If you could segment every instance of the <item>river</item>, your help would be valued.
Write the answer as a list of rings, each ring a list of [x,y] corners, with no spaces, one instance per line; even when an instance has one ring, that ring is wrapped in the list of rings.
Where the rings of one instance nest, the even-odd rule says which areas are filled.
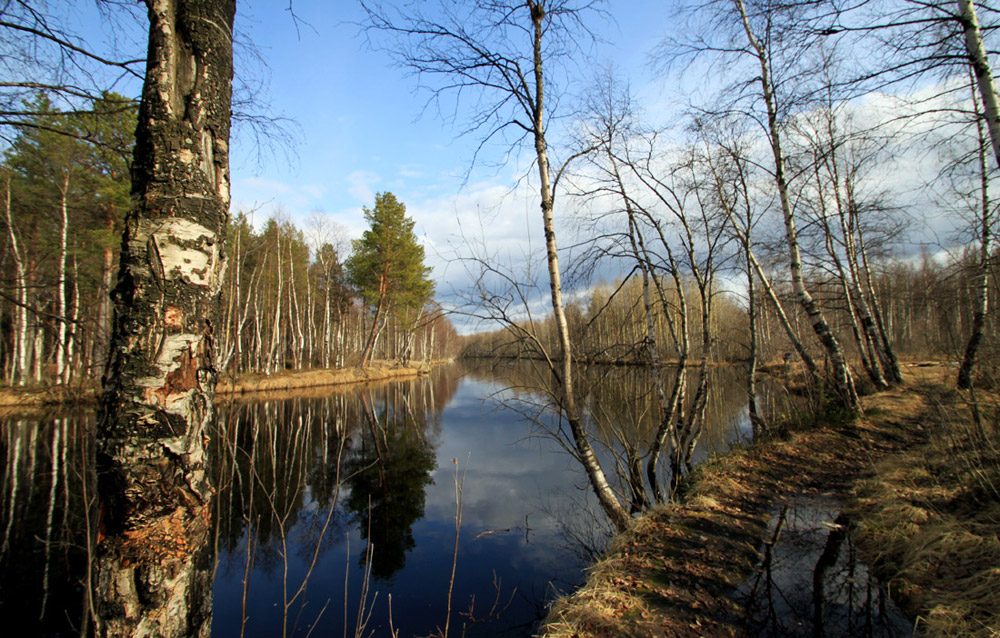
[[[580,466],[554,435],[560,428],[520,369],[469,368],[455,363],[420,378],[342,389],[314,389],[296,396],[258,397],[221,406],[210,452],[216,488],[213,569],[204,575],[212,589],[214,636],[390,636],[428,636],[450,624],[450,635],[487,636],[529,636],[545,613],[547,602],[582,583],[584,569],[609,540],[611,529],[600,514]],[[3,418],[0,445],[4,460],[0,568],[0,626],[22,628],[19,635],[77,635],[87,616],[87,549],[96,533],[92,448],[93,414],[65,413]],[[652,423],[652,398],[632,369],[602,370],[587,389],[586,409],[608,445],[598,449],[607,468],[615,466],[615,430],[632,438],[647,436]],[[734,368],[714,371],[707,424],[695,456],[699,459],[748,435],[742,378]],[[611,428],[598,412],[619,424]]]

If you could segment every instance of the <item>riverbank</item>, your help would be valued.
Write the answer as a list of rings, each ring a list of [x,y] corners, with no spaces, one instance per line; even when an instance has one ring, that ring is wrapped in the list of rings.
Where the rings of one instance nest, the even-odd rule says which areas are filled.
[[[704,464],[689,481],[685,502],[658,507],[633,523],[632,528],[615,539],[606,557],[592,568],[583,588],[554,604],[540,634],[551,638],[633,636],[741,636],[747,613],[735,592],[760,565],[761,550],[770,538],[769,522],[785,505],[802,498],[828,498],[854,513],[861,538],[861,550],[910,616],[928,619],[946,617],[953,628],[963,615],[974,620],[956,631],[939,630],[935,635],[998,635],[997,603],[988,597],[1000,589],[1000,556],[996,555],[999,524],[996,493],[984,520],[969,521],[970,511],[952,507],[947,500],[972,483],[950,455],[930,451],[949,447],[941,441],[960,439],[959,414],[945,410],[942,415],[955,417],[951,424],[931,417],[945,399],[957,407],[961,396],[947,390],[954,383],[954,369],[942,367],[909,367],[905,386],[864,398],[865,416],[859,420],[792,433],[787,440],[738,449]],[[926,526],[945,509],[959,518],[934,531]],[[950,459],[955,487],[942,492],[943,465]],[[911,487],[918,478],[925,487],[919,494]],[[921,507],[909,502],[915,497],[923,498]],[[969,493],[970,504],[983,500]],[[950,586],[938,583],[941,578],[952,580]],[[978,553],[979,561],[971,561],[970,553]]]
[[[253,374],[243,375],[235,379],[226,379],[217,384],[217,398],[223,402],[237,397],[256,393],[275,392],[380,381],[426,374],[430,368],[427,364],[400,366],[388,361],[376,361],[366,369],[353,368],[297,370],[285,371],[271,375]],[[97,387],[63,386],[52,386],[43,388],[0,388],[0,409],[11,412],[23,409],[34,409],[50,406],[73,404],[95,404],[97,399]]]
[[[365,369],[354,367],[348,368],[289,371],[271,375],[244,375],[234,380],[224,380],[217,384],[217,395],[222,401],[243,395],[264,392],[273,392],[381,381],[426,374],[430,369],[428,365],[400,366],[388,361],[377,361]]]

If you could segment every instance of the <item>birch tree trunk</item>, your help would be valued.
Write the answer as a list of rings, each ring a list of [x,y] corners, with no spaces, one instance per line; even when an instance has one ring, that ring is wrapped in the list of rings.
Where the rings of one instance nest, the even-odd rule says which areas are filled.
[[[66,307],[67,291],[66,265],[67,251],[68,217],[68,202],[70,178],[70,169],[66,168],[60,188],[60,209],[61,215],[60,238],[60,249],[58,265],[57,294],[57,342],[55,347],[57,383],[63,383],[65,374],[67,341],[66,343],[67,325]]]
[[[965,47],[972,67],[983,104],[983,109],[995,158],[1000,166],[1000,106],[990,64],[987,56],[975,7],[973,0],[957,0],[960,21],[963,27]]]
[[[539,172],[541,205],[552,306],[560,344],[562,357],[561,365],[562,407],[570,427],[577,452],[602,508],[616,528],[623,530],[627,525],[629,517],[607,480],[593,449],[578,412],[573,389],[573,353],[562,295],[561,282],[553,216],[554,204],[545,137],[543,57],[542,53],[543,23],[546,15],[544,2],[528,0],[527,5],[530,11],[533,25],[533,60],[534,98],[532,106],[534,144]]]
[[[27,375],[27,350],[28,334],[27,311],[27,289],[24,264],[14,228],[11,210],[11,198],[10,179],[8,175],[6,179],[5,211],[12,256],[15,264],[15,283],[18,303],[15,312],[15,320],[14,347],[15,361],[11,370],[10,381],[23,386]]]
[[[958,375],[957,386],[961,389],[972,389],[972,374],[982,337],[989,305],[989,280],[992,246],[992,224],[989,193],[989,181],[986,156],[986,141],[981,118],[977,123],[979,147],[980,197],[979,261],[974,284],[974,303],[971,329]],[[973,94],[974,105],[977,102]]]
[[[73,256],[73,280],[71,309],[67,310],[67,314],[66,353],[66,364],[61,381],[64,385],[69,385],[73,382],[77,361],[77,328],[79,320],[79,271],[77,257]]]
[[[843,348],[830,327],[824,314],[806,287],[802,272],[802,261],[785,171],[785,161],[781,146],[781,136],[778,128],[777,111],[770,76],[770,66],[767,52],[752,31],[743,0],[733,0],[742,22],[745,33],[759,63],[761,72],[759,79],[767,112],[769,139],[775,165],[774,177],[783,216],[789,253],[789,266],[793,287],[800,304],[807,315],[814,331],[824,347],[832,365],[835,386],[845,405],[851,409],[857,409],[859,402],[852,376],[844,355]]]
[[[98,291],[96,324],[91,357],[92,365],[97,372],[93,373],[95,377],[103,371],[106,361],[108,349],[111,318],[111,303],[110,296],[112,288],[114,275],[113,268],[114,253],[111,247],[106,247],[103,252],[103,257],[101,281]],[[109,226],[113,226],[113,222],[109,221]]]
[[[295,319],[293,323],[295,331],[292,339],[293,343],[292,350],[294,359],[292,366],[295,370],[302,367],[303,354],[304,350],[304,336],[302,326],[302,314],[297,296],[293,252],[294,243],[291,238],[288,243],[289,261],[289,294],[291,302],[290,306],[289,317],[291,318],[294,313]]]
[[[749,236],[744,246],[744,255],[746,263],[746,268],[748,303],[748,324],[749,332],[747,372],[747,384],[748,414],[752,427],[753,436],[755,441],[759,440],[767,430],[766,423],[759,412],[757,404],[756,376],[758,364],[758,302],[756,297],[754,272],[750,261],[749,254],[751,249]],[[749,229],[752,224],[752,220],[748,214],[747,224]]]
[[[853,272],[849,275],[844,266],[834,240],[834,234],[826,204],[826,191],[820,171],[820,158],[817,153],[813,162],[816,183],[819,221],[823,230],[824,243],[828,256],[836,271],[842,291],[847,316],[857,347],[862,366],[877,390],[883,390],[889,387],[879,363],[884,359],[875,352],[877,345],[873,330],[874,324],[869,315]],[[838,168],[834,149],[826,161],[830,163],[829,176],[840,226],[843,245],[849,263],[851,251],[850,245],[851,237],[850,231],[845,221],[844,206]]]
[[[280,370],[279,358],[283,358],[278,350],[281,339],[281,323],[282,295],[284,287],[282,265],[281,240],[281,230],[279,225],[276,229],[276,246],[275,255],[277,263],[277,290],[275,298],[275,307],[268,358],[266,364],[265,373],[270,374]]]
[[[963,27],[965,46],[979,91],[988,132],[996,161],[1000,166],[1000,106],[991,67],[983,41],[975,6],[972,0],[958,0],[959,16]],[[971,387],[971,372],[980,338],[974,325],[959,374],[958,387],[965,389]],[[984,234],[980,237],[981,255],[986,255],[985,261],[981,256],[982,270],[988,270],[990,236],[988,208],[983,211],[983,228]],[[981,313],[984,320],[987,307],[986,278],[981,276],[977,284],[977,304],[974,324],[977,316]],[[983,197],[985,202],[986,196],[985,186]]]
[[[842,180],[838,157],[838,135],[836,131],[832,102],[826,118],[826,135],[829,146],[825,151],[827,166],[834,187],[835,199],[849,272],[851,277],[851,288],[857,301],[857,308],[866,339],[875,356],[871,357],[873,366],[881,365],[889,383],[896,384],[903,382],[897,357],[890,341],[883,331],[879,332],[878,325],[881,320],[876,297],[870,305],[864,291],[858,263],[858,244],[863,242],[864,233],[858,218],[858,208],[855,196],[856,189],[854,173],[849,166]],[[840,194],[842,181],[844,194]]]
[[[211,624],[210,527],[212,487],[206,469],[205,443],[214,413],[215,370],[213,333],[218,323],[218,300],[225,268],[225,238],[230,201],[228,154],[231,111],[233,0],[148,0],[149,44],[132,171],[132,207],[126,218],[118,280],[114,295],[115,313],[111,350],[98,419],[98,463],[100,498],[96,634],[110,636],[208,636]]]
[[[785,312],[783,306],[763,268],[753,251],[750,236],[752,227],[748,224],[746,229],[741,228],[735,213],[724,194],[722,188],[723,180],[715,165],[710,160],[709,165],[713,174],[720,203],[725,214],[740,243],[744,246],[748,267],[755,272],[766,294],[773,304],[777,316],[781,325],[793,346],[803,361],[812,383],[819,383],[820,378],[816,364],[805,348]],[[745,177],[741,167],[740,172],[740,184],[744,197],[748,199],[749,195]],[[734,152],[731,156],[734,161],[739,161]],[[752,218],[752,212],[747,210],[748,220]],[[752,273],[747,274],[752,277]]]

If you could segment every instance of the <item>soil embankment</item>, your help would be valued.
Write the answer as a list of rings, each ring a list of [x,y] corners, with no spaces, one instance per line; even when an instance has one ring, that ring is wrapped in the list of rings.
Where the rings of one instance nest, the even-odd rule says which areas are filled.
[[[861,532],[861,548],[911,616],[933,614],[940,601],[927,593],[927,580],[940,577],[943,570],[923,555],[922,564],[904,563],[920,520],[927,521],[929,514],[901,506],[894,498],[911,479],[900,474],[907,465],[926,477],[928,471],[914,459],[926,458],[937,434],[930,432],[931,413],[939,407],[943,389],[953,384],[954,370],[941,367],[910,367],[905,386],[864,398],[865,416],[853,422],[793,433],[788,439],[737,450],[708,462],[692,477],[685,502],[658,507],[633,523],[632,528],[615,539],[606,557],[592,568],[584,587],[554,605],[540,634],[551,638],[633,636],[742,636],[747,613],[735,592],[756,570],[771,534],[768,523],[783,506],[803,498],[833,499],[852,511]],[[997,610],[978,610],[976,623],[990,635],[996,635]],[[999,560],[976,567],[997,579]],[[914,514],[908,518],[890,515],[899,509]],[[1000,521],[993,520],[994,546]],[[892,525],[906,524],[905,535]],[[880,480],[885,474],[892,474],[892,481]],[[957,576],[969,578],[969,568]],[[982,542],[972,542],[982,552]]]
[[[238,378],[220,381],[217,386],[217,396],[219,401],[226,401],[236,397],[255,393],[276,392],[387,380],[424,374],[429,371],[428,365],[401,366],[379,361],[363,370],[359,368],[325,369],[289,371],[268,375],[248,374]],[[23,409],[29,410],[46,406],[96,403],[97,391],[94,387],[51,386],[44,388],[0,388],[0,410],[14,412]]]

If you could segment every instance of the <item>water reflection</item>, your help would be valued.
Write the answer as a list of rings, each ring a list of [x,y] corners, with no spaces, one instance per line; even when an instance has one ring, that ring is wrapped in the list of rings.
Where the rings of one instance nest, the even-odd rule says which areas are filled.
[[[5,462],[3,481],[2,542],[0,546],[0,627],[24,627],[23,635],[60,635],[68,628],[88,627],[90,620],[88,559],[93,549],[93,468],[86,462],[93,452],[92,418],[53,413],[31,418],[5,418],[0,425],[0,434]]]
[[[435,448],[426,437],[426,422],[421,419],[422,413],[414,411],[410,401],[399,401],[394,405],[384,400],[378,410],[363,393],[362,399],[367,429],[361,433],[361,441],[346,464],[348,495],[346,507],[363,538],[374,547],[370,555],[372,576],[377,579],[388,579],[405,564],[406,555],[415,545],[412,532],[413,523],[424,516],[426,486],[431,483],[431,472],[436,466]],[[369,560],[369,553],[365,553],[365,560]]]
[[[662,417],[652,373],[648,368],[635,366],[579,366],[576,380],[584,423],[594,439],[602,465],[622,501],[632,504],[633,514],[650,503],[647,495],[658,494],[645,470]],[[685,472],[712,454],[726,452],[733,442],[750,440],[753,435],[744,392],[745,368],[732,366],[707,368],[707,388],[703,404],[697,404],[699,374],[684,375],[683,407],[673,417],[684,422],[690,438],[670,441],[661,454],[672,462],[654,464],[657,485],[670,480],[675,486]],[[484,362],[470,368],[469,374],[479,379],[501,379],[507,389],[493,397],[506,408],[518,412],[539,434],[560,441],[568,453],[573,451],[572,438],[558,417],[557,403],[546,389],[552,386],[549,371],[538,361]],[[762,403],[770,407],[772,415],[789,409],[787,397],[765,382],[758,384]],[[680,372],[675,367],[666,366],[659,371],[668,386],[675,382]]]
[[[427,635],[444,626],[455,539],[454,457],[460,461],[465,478],[451,621],[456,632],[469,623],[468,636],[529,636],[548,599],[579,584],[586,564],[605,543],[610,532],[578,463],[552,435],[561,425],[531,377],[518,367],[465,371],[456,367],[437,370],[427,378],[337,390],[319,389],[294,397],[269,397],[221,405],[209,453],[216,492],[208,566],[213,594],[212,630],[217,636],[337,635],[362,633],[389,634],[390,620],[400,636]],[[92,416],[50,414],[3,420],[0,444],[4,460],[0,566],[0,625],[24,627],[26,634],[79,635],[90,619],[88,558],[95,543]],[[600,440],[602,463],[621,472],[616,487],[625,494],[631,458],[645,449],[657,425],[656,402],[645,372],[636,368],[592,368],[580,384],[589,427]],[[714,369],[696,460],[727,447],[733,439],[749,435],[739,369]]]
[[[838,514],[833,503],[801,497],[785,507],[771,522],[771,541],[767,543],[756,575],[742,586],[740,597],[744,599],[747,612],[747,630],[750,635],[765,637],[794,636],[829,637],[900,638],[912,635],[913,625],[896,608],[884,588],[873,577],[866,566],[858,561],[851,531],[851,520],[845,513]]]

